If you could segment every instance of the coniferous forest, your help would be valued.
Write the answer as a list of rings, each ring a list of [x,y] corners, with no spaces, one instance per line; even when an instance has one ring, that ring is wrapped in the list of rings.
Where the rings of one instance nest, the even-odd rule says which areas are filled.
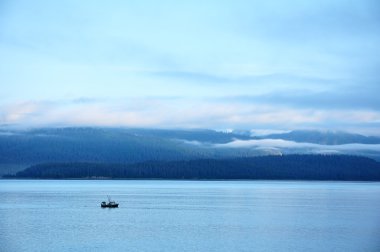
[[[224,159],[205,159],[181,161],[151,161],[132,164],[86,163],[47,163],[35,165],[17,173],[15,176],[4,176],[10,178],[69,179],[251,179],[274,180],[320,180],[361,181],[380,181],[380,163],[369,158],[363,157],[343,155],[285,155],[283,156],[264,156],[244,158]]]

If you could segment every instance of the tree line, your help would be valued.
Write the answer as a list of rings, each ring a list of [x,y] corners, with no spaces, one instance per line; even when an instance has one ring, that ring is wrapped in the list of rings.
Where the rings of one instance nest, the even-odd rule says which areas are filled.
[[[175,161],[152,161],[130,164],[98,163],[80,163],[76,162],[58,163],[47,163],[35,165],[17,173],[15,176],[4,176],[8,178],[29,178],[52,179],[97,179],[101,178],[122,179],[257,179],[280,180],[340,180],[347,181],[351,180],[364,181],[380,181],[380,163],[369,158],[356,156],[342,155],[286,155],[282,156],[264,156],[243,158],[221,159],[206,159]]]

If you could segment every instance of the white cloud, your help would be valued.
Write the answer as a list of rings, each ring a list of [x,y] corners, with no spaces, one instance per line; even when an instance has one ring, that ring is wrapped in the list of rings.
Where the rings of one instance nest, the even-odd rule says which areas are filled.
[[[248,129],[257,128],[253,134],[276,133],[299,128],[317,128],[345,130],[349,125],[352,129],[354,122],[363,133],[368,127],[373,127],[380,118],[380,112],[367,110],[339,110],[307,109],[287,107],[280,107],[276,105],[249,103],[232,100],[224,101],[198,98],[164,97],[113,99],[98,99],[89,97],[85,99],[73,99],[53,101],[27,101],[0,105],[0,124],[10,124],[24,126],[40,126],[59,125],[78,126],[82,125],[91,126],[119,126],[165,128],[209,128],[218,129],[222,128],[241,129]],[[378,127],[373,132],[380,134]],[[263,129],[272,129],[270,132]]]
[[[261,140],[237,140],[224,144],[215,144],[216,147],[225,148],[254,148],[258,149],[267,148],[281,149],[306,150],[311,151],[315,153],[335,153],[361,151],[369,151],[380,152],[380,144],[353,144],[331,145],[324,145],[309,143],[302,143],[291,141],[279,139],[263,139]]]
[[[290,132],[290,130],[286,130],[270,129],[252,129],[250,130],[251,136],[263,136],[271,134],[275,134],[288,133]]]
[[[41,109],[38,103],[31,101],[26,101],[24,102],[20,102],[16,103],[6,106],[1,110],[2,118],[3,123],[17,123],[24,120],[40,110]]]

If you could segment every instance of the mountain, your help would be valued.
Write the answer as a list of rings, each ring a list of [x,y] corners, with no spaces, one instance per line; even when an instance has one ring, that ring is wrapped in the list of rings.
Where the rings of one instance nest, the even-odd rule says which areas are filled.
[[[0,131],[0,167],[7,167],[0,174],[8,173],[11,166],[16,171],[33,164],[52,162],[95,162],[118,163],[132,163],[153,160],[186,160],[190,159],[247,156],[246,151],[207,148],[205,147],[217,143],[226,143],[236,139],[248,140],[248,137],[208,130],[176,130],[142,129],[108,128],[70,127],[68,128],[48,128],[19,131]]]
[[[362,157],[339,155],[289,155],[285,156],[266,156],[246,158],[224,159],[208,159],[181,161],[155,161],[132,164],[70,163],[52,163],[35,165],[17,173],[14,178],[65,179],[85,179],[109,178],[140,179],[241,179],[309,180],[380,181],[380,163],[368,158]]]
[[[265,139],[279,139],[297,142],[312,143],[324,145],[337,145],[357,143],[364,144],[380,144],[380,137],[366,136],[344,132],[336,131],[327,131],[305,130],[297,130],[286,133],[263,135],[258,138]]]
[[[129,164],[150,161],[173,161],[203,159],[218,159],[248,157],[264,155],[303,154],[333,153],[338,154],[363,155],[380,161],[380,145],[375,145],[380,143],[379,138],[339,132],[297,131],[281,134],[272,134],[264,136],[250,136],[248,131],[240,130],[218,131],[202,129],[193,129],[189,130],[177,129],[106,128],[82,127],[67,127],[65,128],[44,128],[25,130],[18,130],[4,129],[0,130],[0,176],[4,174],[13,174],[31,165],[43,163],[86,162],[95,163],[112,163]],[[345,146],[348,142],[362,145],[360,146]],[[271,139],[279,140],[279,143],[273,143]],[[300,144],[300,142],[314,144]]]

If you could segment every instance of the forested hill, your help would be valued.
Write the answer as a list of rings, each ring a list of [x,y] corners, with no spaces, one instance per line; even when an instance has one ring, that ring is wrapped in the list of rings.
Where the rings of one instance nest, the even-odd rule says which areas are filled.
[[[32,166],[16,174],[15,178],[69,179],[97,179],[101,178],[130,179],[248,179],[287,180],[321,180],[362,181],[380,181],[380,163],[368,158],[362,157],[342,155],[288,155],[284,156],[266,156],[245,158],[225,159],[210,159],[179,161],[163,161],[145,162],[134,164],[113,164],[91,163],[48,163]]]
[[[303,154],[334,153],[365,156],[380,160],[380,143],[380,138],[362,136],[353,134],[337,133],[323,133],[316,131],[295,131],[283,134],[260,136],[251,136],[249,132],[236,131],[228,132],[200,129],[149,129],[115,128],[74,127],[60,128],[45,128],[25,130],[5,130],[0,128],[0,175],[8,173],[12,174],[31,165],[45,163],[77,162],[102,163],[134,163],[152,160],[159,161],[172,161],[185,160],[251,157],[254,156],[280,154]],[[318,143],[323,145],[299,145],[294,142]],[[343,143],[354,143],[348,146],[339,146]],[[279,139],[285,141],[274,141],[270,139]]]
[[[53,128],[37,129],[26,131],[0,131],[0,164],[35,164],[51,162],[92,162],[115,163],[131,163],[142,162],[150,160],[176,160],[197,159],[209,157],[214,158],[218,156],[231,157],[241,155],[240,153],[235,154],[234,150],[227,151],[202,148],[194,144],[184,144],[185,141],[191,142],[214,143],[225,143],[233,141],[235,139],[249,139],[245,136],[241,136],[230,133],[223,133],[210,130],[168,130],[101,128],[92,128]]]

